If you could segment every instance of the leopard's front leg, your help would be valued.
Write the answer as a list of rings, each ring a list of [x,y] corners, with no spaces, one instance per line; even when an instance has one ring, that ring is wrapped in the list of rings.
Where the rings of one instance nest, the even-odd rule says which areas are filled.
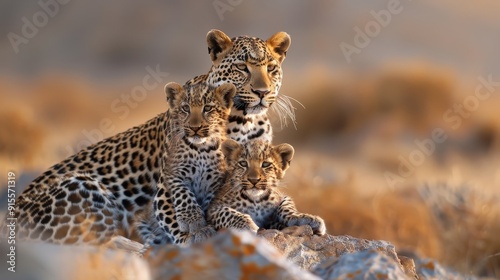
[[[175,206],[175,201],[176,199],[172,191],[167,188],[164,184],[160,183],[158,186],[158,192],[154,203],[155,211],[155,215],[161,228],[163,228],[174,242],[176,244],[190,244],[203,241],[214,235],[215,231],[212,226],[207,225],[204,216],[202,212],[198,214],[198,221],[195,226],[186,222],[186,214],[182,214],[184,219],[181,227],[179,212],[176,211]],[[181,195],[182,202],[178,200],[177,203],[181,205],[181,209],[184,202],[188,201],[187,199],[183,200]],[[195,202],[194,195],[188,190]]]
[[[302,213],[298,212],[293,201],[290,197],[286,196],[283,199],[283,200],[278,208],[277,213],[277,218],[279,222],[287,226],[295,226],[308,225],[312,228],[314,233],[320,235],[324,235],[326,232],[326,227],[323,219],[318,216]]]
[[[252,219],[250,215],[242,213],[230,207],[224,206],[217,206],[209,209],[208,214],[208,220],[215,228],[217,230],[225,228],[231,228],[235,229],[248,230],[252,231],[256,233],[259,228]]]
[[[194,193],[190,190],[186,181],[178,178],[173,178],[171,179],[167,178],[166,183],[170,193],[173,207],[174,207],[176,220],[178,224],[180,231],[185,232],[195,232],[207,225],[204,213],[197,201]]]

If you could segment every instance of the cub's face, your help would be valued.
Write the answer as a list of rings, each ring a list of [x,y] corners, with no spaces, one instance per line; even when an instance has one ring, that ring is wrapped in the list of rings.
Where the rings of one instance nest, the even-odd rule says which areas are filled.
[[[178,129],[180,136],[192,144],[199,145],[206,143],[209,138],[219,138],[224,136],[225,130],[225,126],[233,101],[234,95],[236,90],[233,84],[224,84],[216,88],[211,88],[203,83],[191,85],[187,87],[183,87],[176,83],[170,83],[165,86],[166,95],[171,109],[171,116],[174,120],[174,124]]]
[[[245,115],[250,114],[265,114],[270,106],[276,101],[282,80],[282,75],[281,64],[285,57],[290,44],[291,40],[288,34],[284,32],[280,32],[272,36],[266,41],[260,39],[243,36],[231,39],[221,31],[217,30],[211,30],[207,35],[208,48],[213,64],[212,70],[209,74],[208,80],[209,84],[216,85],[229,82],[236,86],[237,92],[234,101],[235,108],[240,111]]]
[[[294,150],[292,146],[288,144],[281,144],[276,146],[272,146],[267,142],[258,140],[249,142],[244,145],[239,144],[233,140],[226,140],[222,145],[222,150],[225,156],[227,163],[230,184],[234,187],[240,188],[243,194],[254,201],[259,201],[267,198],[274,188],[276,188],[289,166],[294,154]]]

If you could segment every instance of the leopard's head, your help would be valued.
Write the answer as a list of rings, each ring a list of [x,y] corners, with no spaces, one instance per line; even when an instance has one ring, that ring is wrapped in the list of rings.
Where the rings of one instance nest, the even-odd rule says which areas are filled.
[[[290,36],[284,32],[277,33],[265,41],[258,38],[244,36],[236,37],[231,39],[221,31],[217,30],[211,30],[207,35],[208,50],[213,64],[212,68],[208,75],[208,83],[212,85],[217,85],[228,82],[233,84],[237,87],[237,92],[234,99],[234,106],[236,110],[244,115],[251,114],[266,114],[268,109],[275,103],[280,104],[277,112],[282,112],[289,114],[285,109],[289,110],[293,115],[293,109],[288,99],[281,101],[278,94],[282,81],[282,70],[281,66],[291,42]]]
[[[200,83],[182,87],[182,86],[173,82],[167,84],[165,87],[166,98],[170,106],[170,115],[172,119],[173,131],[177,131],[180,137],[187,140],[190,144],[201,145],[206,143],[208,139],[215,140],[225,136],[225,125],[233,103],[233,100],[236,89],[234,85],[230,84],[223,84],[215,88],[210,87],[204,83]]]
[[[294,154],[294,148],[289,144],[283,144],[272,146],[269,142],[258,140],[248,142],[243,145],[230,139],[223,142],[221,148],[227,162],[229,181],[232,186],[240,188],[243,194],[254,201],[259,201],[267,198],[274,188],[278,187],[279,183],[289,166]]]

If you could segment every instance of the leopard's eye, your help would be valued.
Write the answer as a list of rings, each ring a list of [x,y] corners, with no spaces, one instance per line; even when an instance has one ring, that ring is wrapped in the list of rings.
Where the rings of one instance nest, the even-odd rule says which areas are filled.
[[[189,105],[183,105],[181,108],[184,112],[189,113],[190,112],[190,108]]]
[[[245,168],[248,167],[248,163],[245,161],[239,161],[238,163],[240,166]]]
[[[268,72],[272,72],[272,71],[276,70],[277,66],[275,64],[271,64],[267,66],[267,70]]]
[[[236,64],[235,67],[239,70],[243,71],[248,72],[248,69],[246,64],[244,63],[238,63],[240,64]]]
[[[205,111],[203,112],[211,112],[214,108],[214,106],[210,105],[205,105],[203,110]]]
[[[264,161],[262,164],[262,168],[266,168],[271,166],[272,163],[270,162]]]

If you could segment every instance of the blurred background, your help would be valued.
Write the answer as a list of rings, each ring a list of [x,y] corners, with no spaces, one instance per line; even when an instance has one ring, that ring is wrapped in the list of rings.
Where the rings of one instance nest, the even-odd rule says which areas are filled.
[[[18,192],[47,168],[90,144],[144,122],[167,109],[163,91],[164,84],[173,81],[181,83],[209,70],[211,64],[205,40],[206,33],[214,27],[231,36],[248,35],[265,39],[279,31],[288,31],[293,41],[283,65],[284,77],[281,93],[295,99],[296,123],[289,119],[284,123],[274,115],[275,143],[288,142],[296,147],[296,156],[288,173],[283,188],[296,200],[299,210],[320,215],[326,220],[329,234],[389,240],[405,255],[433,258],[461,272],[500,278],[500,79],[500,3],[494,0],[462,1],[453,0],[323,1],[250,1],[240,0],[190,1],[75,0],[5,1],[0,1],[0,185],[5,191],[8,171],[15,171]],[[0,205],[6,209],[5,193]]]

